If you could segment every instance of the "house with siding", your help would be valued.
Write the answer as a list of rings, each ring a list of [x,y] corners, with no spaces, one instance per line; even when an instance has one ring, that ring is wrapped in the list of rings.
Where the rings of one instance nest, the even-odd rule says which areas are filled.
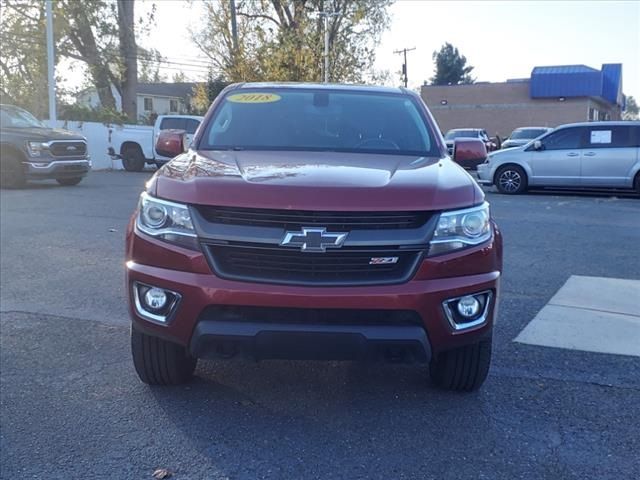
[[[194,88],[197,84],[193,82],[181,82],[177,83],[139,83],[136,90],[137,108],[137,114],[139,119],[148,118],[154,114],[158,115],[173,114],[184,114],[189,112],[189,107]],[[92,108],[96,108],[100,107],[100,100],[96,89],[92,87],[81,92],[77,97],[77,104]],[[122,99],[116,88],[112,86],[112,92],[116,102],[116,108],[122,112]]]

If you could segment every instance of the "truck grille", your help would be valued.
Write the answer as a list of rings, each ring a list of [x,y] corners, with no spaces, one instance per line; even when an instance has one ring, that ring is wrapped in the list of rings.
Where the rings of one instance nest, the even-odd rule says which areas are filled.
[[[49,149],[52,156],[57,157],[84,157],[87,151],[87,147],[86,142],[80,140],[76,141],[54,141],[50,143]]]
[[[403,249],[387,247],[382,249],[345,247],[335,252],[313,253],[282,247],[254,245],[220,245],[208,244],[203,247],[211,267],[219,277],[234,280],[300,285],[366,285],[400,283],[408,281],[414,272],[422,255],[423,249]],[[397,263],[371,264],[372,258],[397,257]]]
[[[334,231],[396,229],[411,229],[418,228],[425,224],[429,217],[428,212],[326,212],[238,208],[224,207],[198,206],[198,211],[208,222],[238,225],[245,225],[278,228],[289,230],[318,225]]]

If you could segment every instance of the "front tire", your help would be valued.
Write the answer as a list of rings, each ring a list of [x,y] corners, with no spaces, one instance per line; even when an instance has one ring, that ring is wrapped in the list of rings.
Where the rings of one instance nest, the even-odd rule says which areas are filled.
[[[4,152],[3,150],[0,160],[0,188],[8,188],[15,189],[24,187],[26,184],[26,179],[24,169],[20,158],[16,154],[9,152]]]
[[[82,181],[82,177],[72,177],[70,178],[60,178],[56,179],[57,183],[63,186],[74,186],[78,184]]]
[[[159,338],[141,333],[132,327],[131,332],[131,345],[134,367],[141,381],[150,385],[177,385],[185,383],[191,379],[197,363],[197,359],[190,356],[185,347]]]
[[[144,168],[146,161],[144,156],[140,148],[136,146],[127,146],[122,154],[122,160],[123,166],[126,171],[133,172],[141,172]]]
[[[498,169],[497,174],[496,172],[494,183],[499,192],[503,194],[520,194],[527,190],[527,178],[526,174],[522,168],[516,165],[508,165]]]
[[[634,182],[634,188],[637,194],[640,195],[640,172],[636,174]]]
[[[431,361],[430,366],[431,379],[434,384],[444,389],[456,391],[473,391],[478,389],[484,382],[488,374],[491,359],[492,345],[492,340],[490,339],[441,353]]]

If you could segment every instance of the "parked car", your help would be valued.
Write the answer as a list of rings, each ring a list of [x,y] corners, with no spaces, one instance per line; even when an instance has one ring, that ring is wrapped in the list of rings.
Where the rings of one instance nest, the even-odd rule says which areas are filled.
[[[256,359],[378,359],[429,362],[433,382],[454,390],[474,390],[484,382],[490,363],[493,327],[502,267],[502,241],[481,190],[472,177],[450,159],[432,116],[416,92],[393,88],[327,85],[246,83],[227,87],[216,99],[187,152],[170,133],[164,146],[178,156],[158,171],[147,184],[127,231],[126,282],[132,320],[131,343],[133,362],[141,380],[150,384],[176,384],[189,380],[200,357],[227,358],[240,354]]]
[[[617,122],[593,122],[564,125],[523,146],[491,153],[485,163],[478,166],[478,174],[479,182],[487,185],[494,184],[500,193],[513,194],[522,193],[530,187],[611,188],[630,189],[635,188],[640,194],[640,122],[634,121]]]
[[[449,155],[452,156],[454,149],[454,144],[457,139],[466,138],[481,139],[485,144],[487,151],[492,151],[496,150],[497,146],[490,138],[486,131],[486,130],[475,128],[466,128],[464,129],[453,129],[448,131],[444,136]]]
[[[143,126],[127,126],[114,128],[110,135],[110,146],[108,152],[111,157],[121,159],[125,170],[137,172],[142,170],[146,164],[154,164],[159,167],[171,159],[157,153],[154,147],[161,130],[178,129],[187,131],[189,143],[195,133],[202,120],[202,116],[180,115],[162,115],[157,118],[153,127]]]
[[[10,105],[0,105],[0,185],[4,188],[20,188],[29,180],[55,179],[59,184],[68,186],[78,184],[89,171],[91,164],[88,154],[86,138],[66,130],[49,128],[24,109]]]
[[[522,146],[539,137],[553,130],[553,128],[547,127],[522,127],[514,130],[508,138],[502,144],[502,149]]]

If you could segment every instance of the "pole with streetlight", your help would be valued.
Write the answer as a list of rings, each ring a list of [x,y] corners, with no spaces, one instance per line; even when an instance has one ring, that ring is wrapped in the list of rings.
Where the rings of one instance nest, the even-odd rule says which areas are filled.
[[[55,73],[54,54],[53,33],[52,0],[46,0],[46,32],[47,54],[48,86],[49,114],[49,120],[54,123],[57,119],[56,108],[55,85]]]

